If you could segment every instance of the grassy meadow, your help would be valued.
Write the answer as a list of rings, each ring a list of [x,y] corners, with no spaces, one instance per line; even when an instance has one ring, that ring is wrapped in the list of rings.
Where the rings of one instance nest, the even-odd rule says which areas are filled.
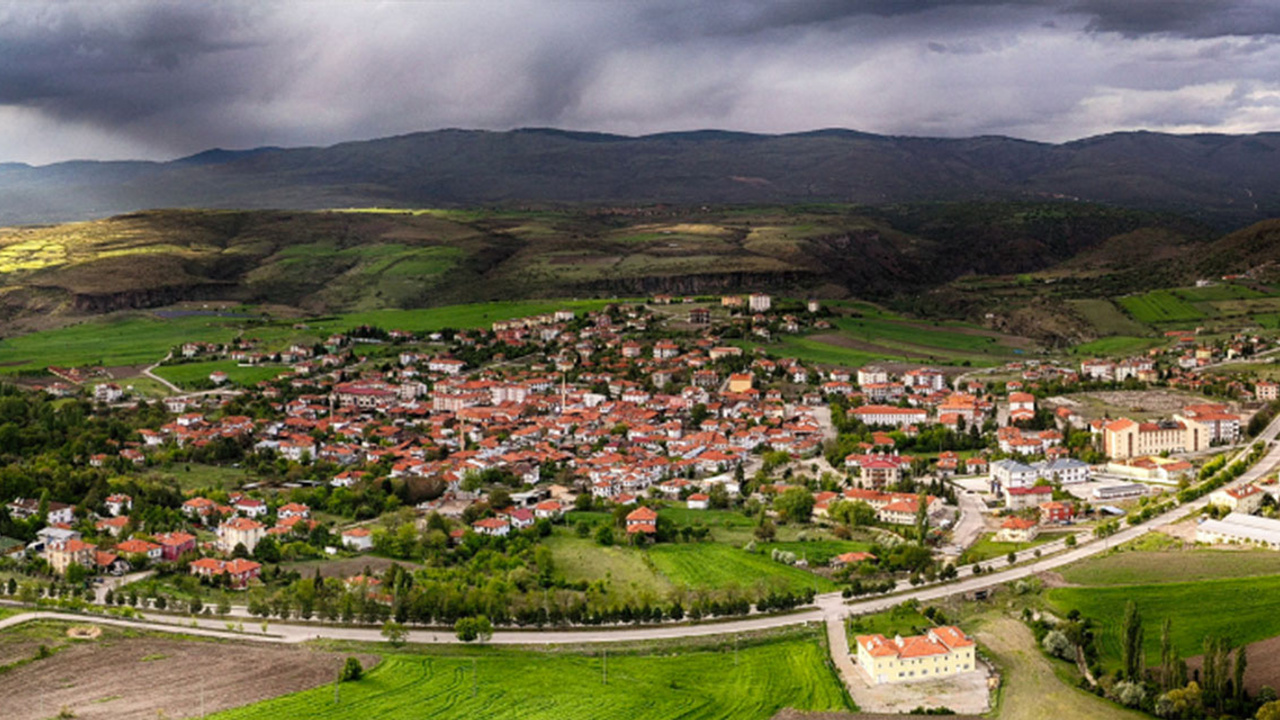
[[[544,300],[532,301],[479,303],[412,310],[373,310],[299,320],[264,319],[252,308],[241,313],[250,317],[221,317],[202,315],[166,317],[140,312],[119,313],[61,328],[0,340],[0,372],[10,373],[53,366],[101,365],[106,366],[143,365],[160,361],[172,348],[188,341],[225,343],[240,335],[259,340],[265,350],[279,350],[294,342],[310,342],[363,325],[420,332],[450,327],[457,329],[484,328],[496,321],[569,309],[581,312],[602,308],[609,300]],[[167,366],[159,374],[180,384],[196,378],[199,364]],[[263,378],[270,366],[255,368],[234,368],[234,362],[229,365],[249,383]],[[215,369],[233,370],[220,366]]]
[[[430,648],[389,654],[361,680],[341,685],[337,704],[332,684],[213,715],[214,720],[236,720],[267,717],[303,717],[335,720],[376,718],[391,720],[427,717],[516,718],[523,720],[564,720],[611,717],[661,720],[688,719],[768,719],[785,707],[819,711],[853,710],[837,677],[829,670],[821,633],[809,629],[771,640],[742,641],[735,653],[731,639],[718,637],[713,642],[649,652],[610,647],[607,658],[600,652],[542,651],[495,648]]]

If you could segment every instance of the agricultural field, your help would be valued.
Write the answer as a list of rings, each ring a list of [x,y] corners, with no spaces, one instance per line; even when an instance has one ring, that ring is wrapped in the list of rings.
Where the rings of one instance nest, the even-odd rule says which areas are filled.
[[[728,638],[649,651],[610,646],[607,657],[599,652],[546,651],[490,648],[430,648],[390,654],[361,680],[341,685],[337,702],[332,684],[210,716],[216,720],[235,720],[266,717],[304,717],[334,720],[375,718],[393,720],[445,715],[475,719],[516,717],[526,720],[619,717],[655,720],[733,718],[766,720],[783,708],[823,711],[853,710],[837,677],[829,670],[821,633],[809,629],[767,640],[741,640],[736,651]]]
[[[1246,286],[1234,284],[1218,284],[1205,287],[1199,287],[1179,288],[1171,291],[1176,296],[1189,302],[1211,302],[1231,300],[1243,300],[1266,297],[1268,295]]]
[[[1140,551],[1125,547],[1069,565],[1059,572],[1067,583],[1091,586],[1139,585],[1276,575],[1280,575],[1280,553],[1264,550],[1243,549],[1235,550],[1214,550],[1199,548],[1172,550]]]
[[[973,325],[955,322],[931,322],[911,320],[868,303],[841,301],[827,303],[835,310],[847,315],[833,319],[833,330],[820,330],[803,336],[781,335],[775,343],[762,346],[773,354],[819,363],[854,367],[876,361],[922,362],[947,365],[990,366],[1004,363],[1036,348],[1035,343],[1025,338],[1002,334]],[[755,347],[754,341],[742,345]]]
[[[754,553],[730,545],[714,542],[658,544],[643,550],[621,545],[604,547],[589,538],[572,537],[567,533],[560,533],[546,540],[558,571],[569,581],[605,581],[615,591],[637,597],[660,597],[678,586],[694,589],[767,588],[796,592],[816,588],[819,593],[838,589],[831,581],[816,574],[772,560],[768,550],[759,549]],[[790,544],[823,548],[823,544],[815,542]]]
[[[1098,298],[1070,300],[1066,301],[1067,305],[1073,309],[1089,323],[1101,337],[1120,336],[1136,337],[1149,333],[1149,329],[1121,311],[1111,300]]]
[[[1205,314],[1191,303],[1175,294],[1173,290],[1155,290],[1139,295],[1132,295],[1119,298],[1118,302],[1136,321],[1147,324],[1193,322],[1204,318]]]
[[[107,720],[141,720],[162,717],[192,717],[316,687],[331,680],[347,655],[309,648],[207,640],[105,627],[97,639],[70,639],[66,623],[36,622],[0,631],[0,681],[0,691],[5,698],[3,715],[8,720],[43,720],[56,716]],[[174,682],[174,668],[199,668],[199,672],[180,682]],[[377,661],[377,655],[359,651],[359,658],[369,667]],[[35,657],[41,644],[53,652],[46,658]]]
[[[1166,582],[1126,585],[1062,587],[1047,591],[1046,600],[1051,610],[1062,615],[1074,609],[1095,622],[1098,647],[1105,667],[1109,669],[1117,667],[1120,656],[1120,628],[1126,602],[1135,601],[1148,629],[1145,635],[1145,652],[1148,659],[1159,657],[1159,627],[1167,617],[1172,619],[1172,640],[1184,658],[1201,653],[1203,638],[1207,635],[1228,637],[1235,643],[1249,643],[1280,635],[1280,617],[1275,612],[1274,598],[1280,591],[1280,574],[1242,578],[1229,578],[1183,582]]]
[[[335,332],[344,332],[361,325],[375,325],[388,329],[430,331],[448,327],[459,329],[486,327],[496,321],[569,309],[581,312],[602,308],[609,300],[550,300],[542,301],[481,303],[414,310],[377,310],[329,316],[302,321],[270,319],[264,322],[259,311],[252,308],[238,308],[236,318],[205,314],[129,312],[106,316],[66,327],[0,340],[0,372],[11,373],[53,366],[101,365],[106,366],[143,365],[160,361],[172,348],[188,341],[226,343],[239,334],[260,340],[265,349],[281,349],[296,341],[312,342]]]
[[[674,585],[695,588],[723,589],[733,587],[748,589],[758,586],[793,592],[814,589],[818,592],[829,592],[839,588],[829,580],[810,572],[772,560],[768,553],[751,553],[741,549],[717,543],[694,543],[690,544],[661,544],[653,546],[647,552],[657,570]]]
[[[1163,344],[1165,340],[1161,338],[1120,336],[1111,336],[1074,346],[1070,352],[1076,355],[1089,357],[1098,356],[1106,357],[1111,356],[1133,355]]]

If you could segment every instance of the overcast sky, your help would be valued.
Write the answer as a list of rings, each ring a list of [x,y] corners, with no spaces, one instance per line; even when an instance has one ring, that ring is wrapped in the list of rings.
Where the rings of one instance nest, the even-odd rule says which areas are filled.
[[[1057,142],[1117,130],[1252,132],[1280,129],[1280,2],[1271,0],[814,0],[799,3],[750,0],[371,2],[133,2],[51,3],[31,1],[0,3],[0,161],[43,163],[72,158],[172,158],[209,148],[323,144],[448,127],[500,129],[541,126],[635,134],[704,128],[781,132],[840,127],[890,134],[954,136],[997,134]]]

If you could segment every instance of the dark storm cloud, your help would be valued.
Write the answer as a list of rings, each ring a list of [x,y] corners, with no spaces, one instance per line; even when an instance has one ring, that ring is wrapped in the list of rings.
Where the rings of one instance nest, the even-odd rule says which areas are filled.
[[[1131,38],[1152,34],[1169,34],[1190,38],[1210,38],[1228,36],[1260,36],[1280,33],[1280,7],[1272,0],[1083,0],[1068,7],[1068,12],[1089,16],[1088,30],[1117,33]]]
[[[1129,128],[1243,131],[1280,125],[1280,8],[1266,0],[849,0],[702,2],[659,0],[632,3],[514,0],[507,2],[190,2],[0,3],[0,159],[50,160],[78,155],[168,157],[216,146],[320,144],[442,127],[507,128],[538,124],[632,134],[711,126],[772,133],[839,126],[889,133],[956,135],[1001,133],[1052,141]]]

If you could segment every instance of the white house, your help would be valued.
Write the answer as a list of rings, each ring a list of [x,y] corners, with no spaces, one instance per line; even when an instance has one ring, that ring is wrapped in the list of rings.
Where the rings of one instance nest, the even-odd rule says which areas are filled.
[[[359,552],[367,551],[372,549],[373,543],[371,533],[367,528],[361,527],[346,530],[342,532],[342,544],[349,549]]]

